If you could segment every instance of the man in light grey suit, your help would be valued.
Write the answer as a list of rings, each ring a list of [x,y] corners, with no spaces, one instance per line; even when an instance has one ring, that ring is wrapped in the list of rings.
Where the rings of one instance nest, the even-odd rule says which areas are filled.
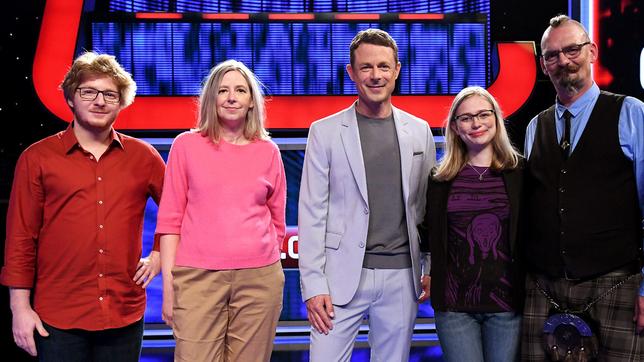
[[[426,122],[392,106],[391,97],[401,66],[398,60],[396,43],[385,31],[370,28],[357,34],[350,46],[350,64],[345,68],[358,89],[358,100],[349,108],[311,124],[303,169],[299,203],[299,262],[302,292],[311,325],[311,361],[349,361],[355,339],[364,316],[368,314],[371,361],[407,361],[409,354],[418,301],[423,302],[428,294],[429,276],[421,276],[422,265],[417,226],[423,220],[428,176],[435,161],[435,148],[430,128]]]

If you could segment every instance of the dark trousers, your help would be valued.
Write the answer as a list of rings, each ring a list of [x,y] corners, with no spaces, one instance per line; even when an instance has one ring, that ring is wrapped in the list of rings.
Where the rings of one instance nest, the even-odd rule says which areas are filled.
[[[39,361],[46,362],[106,362],[110,361],[129,362],[138,362],[140,354],[144,323],[142,318],[141,320],[125,327],[119,328],[95,331],[90,331],[78,329],[59,329],[43,323],[44,327],[49,332],[49,337],[41,337],[37,332],[35,333],[37,350]]]

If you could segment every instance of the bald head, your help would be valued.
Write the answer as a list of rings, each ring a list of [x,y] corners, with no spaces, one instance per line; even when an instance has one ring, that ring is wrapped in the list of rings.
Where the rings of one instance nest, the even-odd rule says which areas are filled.
[[[546,46],[546,42],[551,32],[555,29],[560,28],[564,28],[569,31],[577,34],[582,41],[590,41],[590,38],[586,30],[581,23],[577,21],[572,19],[565,15],[558,15],[550,19],[549,26],[544,32],[542,37],[540,47],[541,45],[542,52]]]
[[[541,50],[540,65],[543,72],[549,77],[557,92],[558,98],[564,105],[570,104],[587,91],[593,84],[591,64],[596,61],[598,53],[597,46],[590,41],[588,34],[580,23],[564,15],[560,15],[551,19],[550,25],[544,33],[541,42]]]

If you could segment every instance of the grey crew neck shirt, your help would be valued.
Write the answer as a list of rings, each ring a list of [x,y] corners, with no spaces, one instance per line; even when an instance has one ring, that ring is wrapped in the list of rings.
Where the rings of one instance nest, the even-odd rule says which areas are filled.
[[[366,177],[369,208],[369,221],[365,256],[363,264],[364,268],[399,269],[411,267],[411,262],[408,235],[402,189],[401,162],[399,144],[394,122],[393,114],[383,119],[368,118],[356,112]]]

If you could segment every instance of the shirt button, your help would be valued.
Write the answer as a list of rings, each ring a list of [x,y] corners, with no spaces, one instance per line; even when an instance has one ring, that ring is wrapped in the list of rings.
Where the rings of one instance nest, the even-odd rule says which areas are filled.
[[[95,159],[94,158],[94,156],[90,155],[89,158],[91,160]]]
[[[559,192],[564,193],[566,191],[565,187],[560,187],[559,190]]]
[[[567,172],[567,170],[566,169],[562,169],[559,171],[563,174],[566,174]]]
[[[560,210],[560,214],[561,212],[562,214],[565,212],[565,208],[561,208]]]
[[[99,224],[99,228],[102,229],[105,227],[101,224],[100,226]]]
[[[359,247],[363,248],[365,246],[364,242],[360,242],[359,245]]]
[[[101,278],[104,276],[101,272],[98,276]]]
[[[560,235],[562,236],[566,233],[564,231],[560,231]]]
[[[103,249],[99,249],[99,253],[102,253],[100,254],[104,253],[104,250]]]
[[[99,205],[102,205],[103,203],[102,199],[101,201],[100,199],[98,202]]]
[[[98,298],[100,300],[98,301],[103,301],[103,297],[102,296]]]
[[[564,255],[566,254],[566,250],[561,250],[561,254]]]
[[[366,207],[364,210],[364,214],[368,214],[369,212],[369,211]]]
[[[102,177],[98,176],[97,179],[98,181],[102,181]]]

